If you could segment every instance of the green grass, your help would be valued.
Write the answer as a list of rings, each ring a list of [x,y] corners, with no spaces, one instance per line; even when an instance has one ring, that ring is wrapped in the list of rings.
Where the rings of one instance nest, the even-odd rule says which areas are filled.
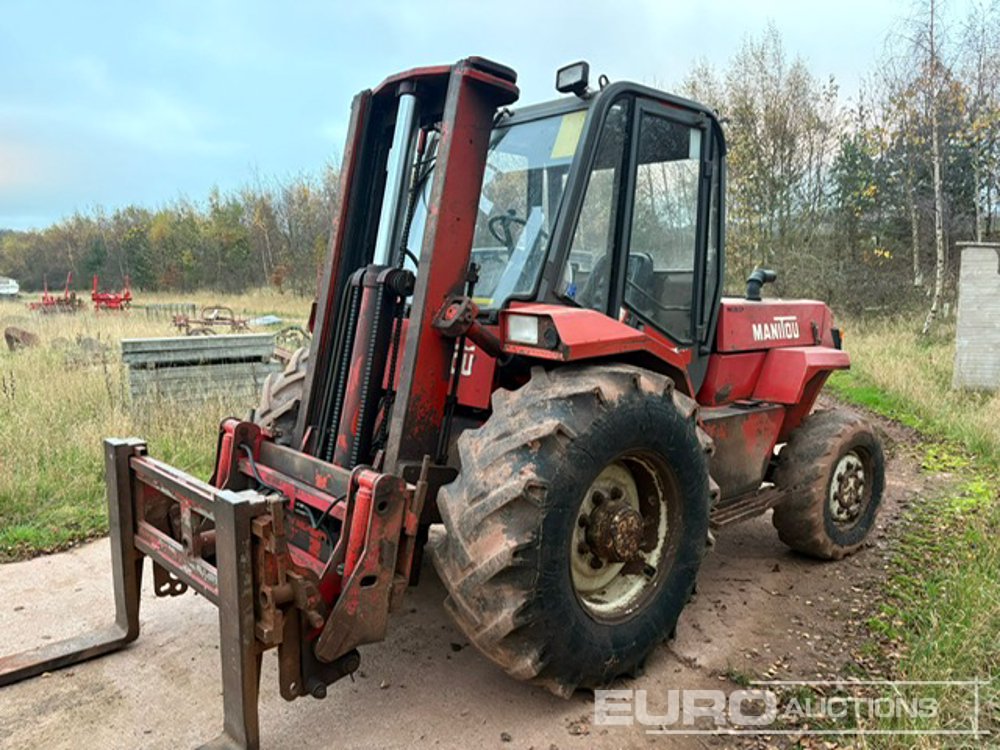
[[[147,440],[152,455],[205,479],[212,471],[218,422],[227,415],[244,415],[253,404],[237,398],[223,398],[192,409],[177,409],[166,403],[139,408],[127,404],[127,376],[116,347],[122,338],[177,335],[168,320],[149,320],[140,309],[126,314],[94,314],[89,308],[73,316],[45,316],[29,313],[23,303],[0,303],[0,330],[11,324],[40,335],[39,347],[11,353],[0,343],[0,562],[60,549],[107,532],[102,438],[138,436]],[[139,295],[138,302],[192,301],[199,305],[217,303],[231,306],[238,314],[257,315],[272,312],[292,322],[302,323],[308,313],[309,299],[265,292],[237,297],[166,298],[162,295]],[[106,363],[82,364],[73,360],[77,335],[97,339],[110,347]]]
[[[837,396],[919,430],[921,467],[928,473],[950,477],[943,488],[915,504],[904,515],[888,569],[882,600],[867,625],[893,675],[899,680],[988,680],[981,692],[980,721],[994,733],[990,741],[997,744],[1000,731],[1000,504],[997,497],[1000,456],[1000,399],[996,395],[950,390],[953,329],[944,326],[930,341],[918,337],[919,322],[906,320],[857,326],[846,341],[854,364],[852,371],[835,375],[829,386]],[[968,693],[964,689],[940,687],[929,693],[939,701],[940,713],[933,720],[898,719],[880,729],[953,729],[967,724]],[[869,743],[887,747],[939,747],[945,742],[938,736],[898,736]],[[985,739],[949,742],[947,746],[983,747]]]
[[[919,320],[906,318],[859,323],[848,321],[845,325],[845,348],[852,354],[853,370],[835,373],[830,379],[828,387],[842,399],[861,405],[919,431],[928,439],[949,441],[976,456],[978,466],[993,472],[1000,470],[1000,393],[985,393],[951,389],[951,382],[955,350],[954,344],[955,330],[952,324],[941,324],[926,338],[919,335]]]

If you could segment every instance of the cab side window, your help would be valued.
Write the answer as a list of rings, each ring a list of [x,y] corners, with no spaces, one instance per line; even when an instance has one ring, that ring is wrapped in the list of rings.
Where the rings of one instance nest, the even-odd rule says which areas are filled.
[[[649,112],[643,112],[639,124],[633,213],[628,235],[629,254],[625,284],[625,298],[627,305],[680,343],[691,342],[697,241],[702,130]]]
[[[624,100],[614,104],[608,112],[602,130],[567,262],[563,272],[559,293],[582,306],[605,312],[608,304],[617,220],[624,181],[624,160],[629,122],[630,101]]]

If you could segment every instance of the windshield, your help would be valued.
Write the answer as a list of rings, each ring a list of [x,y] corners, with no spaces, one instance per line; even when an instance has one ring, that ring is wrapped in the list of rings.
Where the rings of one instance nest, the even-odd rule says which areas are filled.
[[[485,309],[499,309],[509,297],[532,292],[542,267],[571,162],[576,151],[586,114],[583,109],[497,128],[492,133],[473,240],[472,259],[480,268],[479,279],[474,292],[475,302]],[[412,221],[409,247],[419,246],[422,237],[431,180],[428,175],[423,194]]]
[[[496,129],[493,134],[479,201],[479,209],[471,257],[480,267],[480,280],[475,291],[476,302],[487,308],[498,308],[512,296],[532,292],[541,270],[570,164],[578,143],[585,115],[583,110]]]

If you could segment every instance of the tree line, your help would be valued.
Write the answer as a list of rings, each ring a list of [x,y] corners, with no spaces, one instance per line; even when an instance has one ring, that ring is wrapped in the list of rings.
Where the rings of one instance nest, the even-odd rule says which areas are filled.
[[[18,279],[23,288],[62,287],[68,272],[88,284],[93,273],[100,275],[102,287],[117,287],[129,276],[133,286],[145,290],[182,292],[205,288],[225,292],[238,292],[253,288],[268,287],[308,294],[315,290],[317,268],[325,257],[333,213],[338,201],[338,169],[330,162],[319,175],[303,174],[283,180],[259,180],[226,194],[214,188],[202,204],[183,198],[156,209],[132,205],[109,212],[99,208],[75,214],[44,229],[32,231],[8,231],[0,233],[0,273]]]
[[[834,79],[816,77],[801,57],[790,57],[775,26],[748,39],[724,67],[696,64],[681,85],[682,93],[717,109],[724,122],[728,145],[727,287],[735,293],[756,265],[779,271],[778,294],[815,296],[852,312],[888,312],[924,306],[929,327],[954,294],[958,242],[1000,240],[1000,1],[972,5],[965,17],[944,22],[937,0],[924,0],[909,18],[901,19],[856,99],[845,102]],[[327,247],[338,196],[337,168],[329,163],[318,174],[254,183],[226,194],[215,189],[202,203],[182,199],[154,210],[133,205],[110,212],[99,209],[76,214],[40,231],[0,233],[0,273],[18,278],[26,288],[61,284],[66,271],[85,278],[96,272],[112,286],[127,274],[142,289],[185,291],[201,287],[234,292],[261,285],[310,293]]]
[[[757,38],[748,39],[723,71],[704,64],[695,67],[684,83],[685,93],[716,108],[725,120],[729,173],[727,239],[728,284],[733,292],[756,265],[779,271],[779,293],[816,296],[853,312],[892,312],[925,304],[929,312],[925,330],[953,296],[959,257],[955,247],[962,241],[998,241],[1000,201],[1000,3],[972,5],[965,17],[945,23],[937,0],[926,0],[890,34],[876,70],[868,76],[855,103],[842,103],[835,80],[814,77],[801,58],[790,59],[774,26]]]

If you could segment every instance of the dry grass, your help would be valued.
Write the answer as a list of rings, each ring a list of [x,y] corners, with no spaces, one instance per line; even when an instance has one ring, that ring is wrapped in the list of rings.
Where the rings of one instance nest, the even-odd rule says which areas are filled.
[[[41,315],[29,312],[23,303],[0,302],[0,329],[13,325],[32,331],[40,337],[39,347],[12,353],[0,348],[0,561],[62,548],[107,530],[101,443],[104,437],[138,436],[148,440],[153,455],[204,478],[211,471],[218,420],[231,414],[244,415],[254,404],[232,398],[206,403],[194,412],[162,403],[139,409],[128,404],[126,375],[117,346],[122,338],[176,335],[169,320],[148,319],[142,309],[97,315],[88,307],[76,315]],[[253,316],[274,313],[290,323],[304,323],[311,300],[261,291],[240,297],[201,294],[184,297],[139,294],[139,303],[180,302],[229,305],[239,314]],[[108,348],[103,361],[85,362],[85,352],[77,343],[78,337],[92,338]]]
[[[919,336],[920,320],[904,319],[863,322],[848,321],[844,323],[845,343],[855,365],[850,373],[835,375],[831,384],[834,390],[933,436],[946,438],[963,446],[993,467],[1000,467],[1000,391],[992,394],[950,389],[955,351],[955,328],[953,322],[940,324],[929,337]]]
[[[877,614],[868,625],[887,655],[899,680],[986,680],[980,688],[980,728],[1000,731],[1000,503],[997,496],[997,478],[1000,474],[1000,395],[950,390],[954,353],[954,325],[942,325],[927,340],[919,335],[919,319],[848,324],[845,343],[855,365],[850,373],[838,373],[830,385],[839,395],[917,428],[923,434],[923,469],[952,477],[939,496],[921,498],[902,520]],[[921,693],[937,698],[939,714],[930,721],[898,721],[881,728],[912,731],[969,729],[970,691],[938,686]],[[898,735],[880,738],[865,746],[931,748],[941,746],[942,738],[929,735]],[[953,740],[954,747],[981,747],[984,739]]]

